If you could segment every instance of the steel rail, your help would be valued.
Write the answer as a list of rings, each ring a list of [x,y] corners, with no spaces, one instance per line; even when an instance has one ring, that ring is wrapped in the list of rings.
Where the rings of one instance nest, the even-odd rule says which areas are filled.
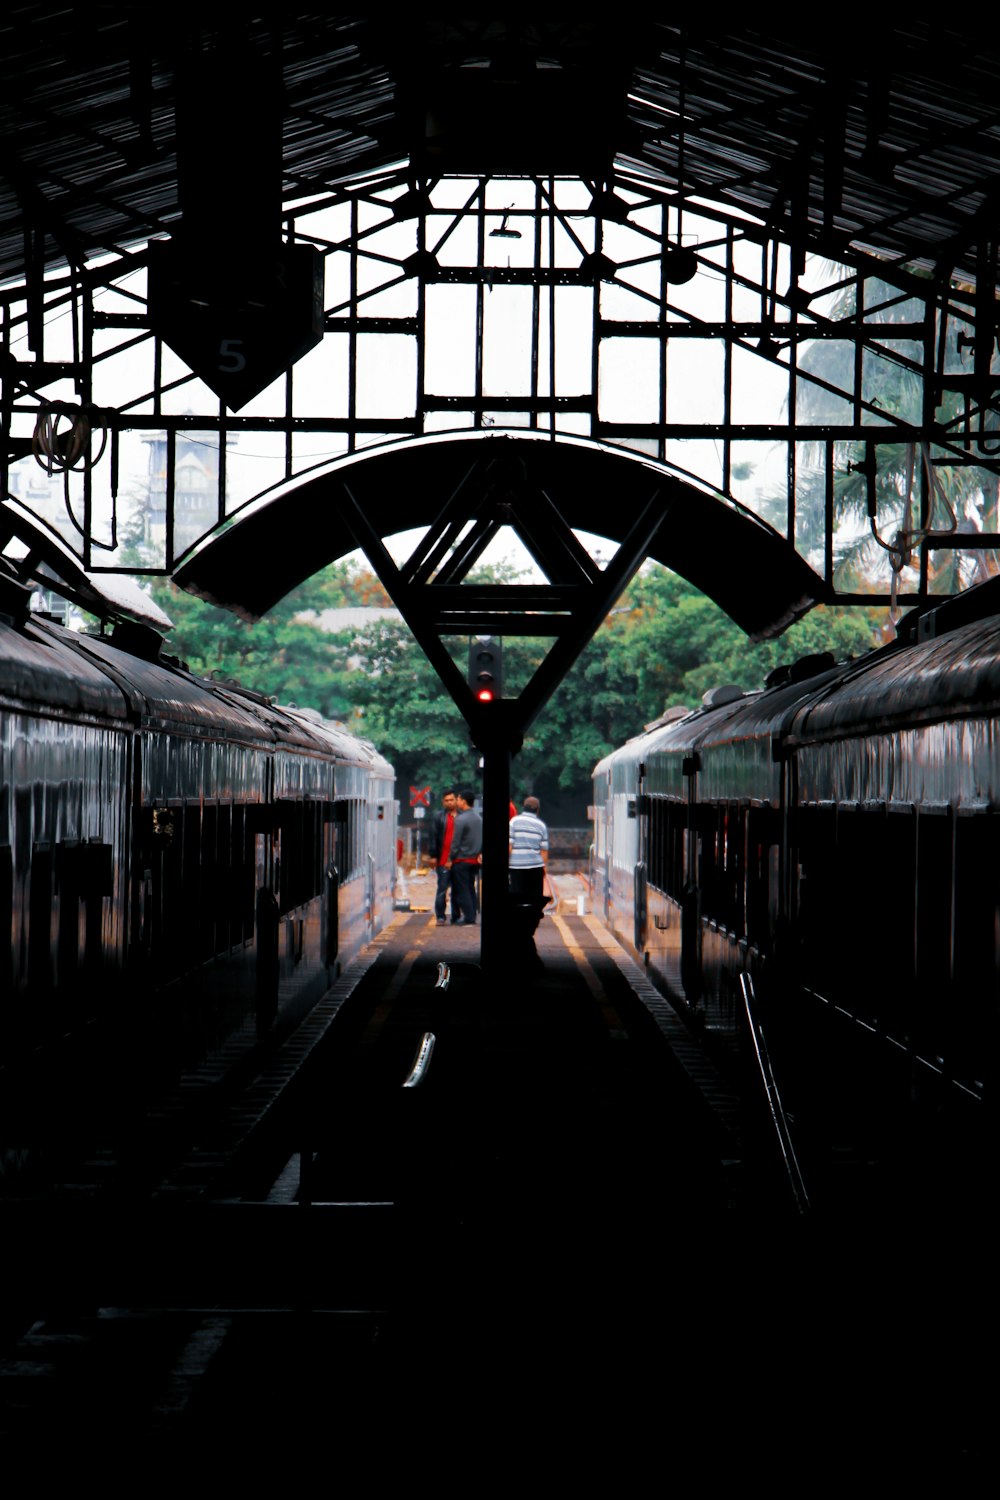
[[[738,978],[761,1080],[765,1089],[772,1122],[778,1141],[789,1185],[799,1213],[804,1215],[810,1211],[811,1205],[804,1178],[796,1155],[789,1121],[781,1100],[762,1029],[756,1012],[757,1004],[752,976],[743,971]]]
[[[427,1075],[433,1055],[436,1039],[434,1033],[426,1032],[421,1039],[409,1073],[402,1087],[407,1089],[419,1087]]]

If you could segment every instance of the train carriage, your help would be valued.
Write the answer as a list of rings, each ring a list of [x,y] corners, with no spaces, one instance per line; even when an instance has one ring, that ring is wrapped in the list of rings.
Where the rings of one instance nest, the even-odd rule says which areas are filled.
[[[601,762],[595,772],[595,902],[610,926],[692,1022],[734,1059],[747,1042],[739,975],[750,974],[800,1104],[820,1076],[823,1052],[844,1095],[864,1096],[868,1119],[880,1114],[882,1136],[944,1133],[981,1145],[995,1096],[1000,986],[1000,884],[996,875],[1000,821],[1000,597],[993,583],[903,622],[898,641],[853,662],[812,657],[782,672],[759,694],[725,690],[696,711],[653,726]]]
[[[158,635],[139,626],[119,626],[110,638],[78,635],[28,612],[18,590],[8,582],[0,623],[0,920],[10,924],[10,958],[4,956],[0,1008],[0,1113],[16,1135],[19,1109],[45,1076],[45,1058],[103,1054],[109,1070],[123,1046],[143,1049],[132,1066],[167,1076],[224,1045],[249,1045],[266,1030],[291,1026],[392,914],[394,893],[396,808],[392,769],[372,746],[306,710],[283,709],[233,685],[200,681],[163,653]]]

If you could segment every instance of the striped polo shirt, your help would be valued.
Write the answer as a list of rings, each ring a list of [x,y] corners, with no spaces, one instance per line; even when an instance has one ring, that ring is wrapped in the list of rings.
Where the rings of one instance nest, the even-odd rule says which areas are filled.
[[[509,863],[511,869],[527,869],[540,867],[544,864],[540,852],[549,848],[547,825],[537,815],[527,812],[522,812],[509,821],[509,836],[511,847]]]

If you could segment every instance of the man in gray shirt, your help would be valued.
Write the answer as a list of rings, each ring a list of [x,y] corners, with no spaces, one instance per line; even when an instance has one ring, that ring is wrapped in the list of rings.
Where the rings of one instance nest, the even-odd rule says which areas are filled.
[[[455,818],[451,852],[452,900],[461,913],[454,925],[475,925],[477,920],[475,881],[482,848],[482,818],[473,808],[471,795],[460,790],[457,794],[458,812]]]
[[[546,893],[549,839],[547,826],[539,816],[540,806],[538,798],[529,795],[523,802],[523,811],[511,818],[509,825],[509,879],[511,903],[513,951],[521,964],[529,970],[542,968],[542,964],[534,942],[534,935],[540,921],[547,898]]]

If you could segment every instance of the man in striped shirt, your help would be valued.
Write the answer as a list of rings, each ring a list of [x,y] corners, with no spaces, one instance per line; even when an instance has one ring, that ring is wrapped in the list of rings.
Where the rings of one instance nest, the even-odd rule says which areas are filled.
[[[547,826],[538,815],[540,807],[539,799],[531,795],[523,800],[523,810],[509,821],[509,859],[510,891],[515,904],[533,905],[537,910],[536,927],[545,903],[545,889],[549,842]]]

